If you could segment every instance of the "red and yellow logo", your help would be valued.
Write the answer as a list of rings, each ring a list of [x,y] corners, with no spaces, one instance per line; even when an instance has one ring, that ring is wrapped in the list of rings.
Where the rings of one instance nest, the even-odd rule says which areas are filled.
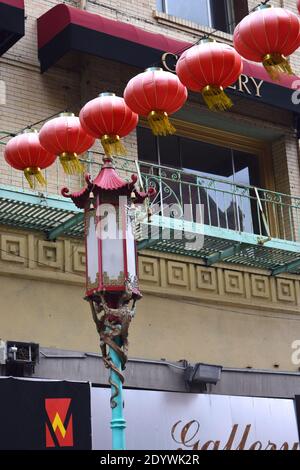
[[[45,407],[49,422],[46,423],[46,448],[55,447],[71,447],[74,445],[73,440],[73,419],[72,414],[68,411],[70,410],[71,398],[64,398],[58,399],[45,399]]]

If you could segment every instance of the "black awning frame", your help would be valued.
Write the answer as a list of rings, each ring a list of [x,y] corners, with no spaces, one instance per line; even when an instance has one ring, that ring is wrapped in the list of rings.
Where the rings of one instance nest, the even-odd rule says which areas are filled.
[[[15,44],[18,40],[24,36],[25,32],[25,16],[24,9],[9,5],[5,3],[0,2],[0,56],[2,55]]]

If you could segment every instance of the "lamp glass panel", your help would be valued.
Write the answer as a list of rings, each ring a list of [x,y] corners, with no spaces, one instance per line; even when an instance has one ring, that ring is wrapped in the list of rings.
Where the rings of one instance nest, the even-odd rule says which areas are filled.
[[[87,279],[89,287],[96,285],[98,280],[98,241],[96,229],[96,216],[95,211],[87,213],[87,232],[86,236],[87,244]]]
[[[136,277],[136,257],[135,240],[133,228],[133,225],[131,221],[129,216],[127,216],[126,238],[127,261],[127,266],[128,276],[131,281],[134,281]]]
[[[100,224],[101,240],[103,282],[104,286],[120,286],[124,285],[125,278],[124,269],[124,242],[122,234],[122,222],[119,218],[119,210],[114,208],[112,205],[105,212]]]

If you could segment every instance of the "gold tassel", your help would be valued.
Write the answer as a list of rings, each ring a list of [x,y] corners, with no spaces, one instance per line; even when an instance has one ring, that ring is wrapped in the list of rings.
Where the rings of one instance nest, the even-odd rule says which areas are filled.
[[[294,73],[287,59],[283,55],[274,53],[275,54],[269,54],[265,56],[263,60],[263,64],[267,72],[271,78],[272,80],[277,81],[280,79],[280,73],[285,73],[289,75],[294,75]]]
[[[84,173],[84,168],[80,161],[79,162],[78,157],[76,153],[70,153],[64,152],[59,156],[61,165],[62,165],[64,172],[69,175],[81,174]]]
[[[29,167],[24,170],[24,174],[27,180],[30,187],[30,188],[34,189],[36,185],[36,183],[41,184],[39,185],[44,186],[46,185],[46,181],[39,167]]]
[[[103,135],[101,139],[101,142],[106,155],[111,156],[115,155],[119,156],[123,156],[127,154],[125,146],[122,143],[119,136],[117,135]]]
[[[151,129],[154,135],[159,136],[165,136],[174,134],[176,131],[175,127],[172,125],[166,112],[156,111],[151,111],[148,116],[148,121]]]
[[[223,87],[219,87],[211,85],[207,85],[202,91],[202,95],[205,102],[210,110],[217,111],[217,110],[222,111],[229,109],[233,106],[233,102],[231,100],[226,94],[223,89]]]

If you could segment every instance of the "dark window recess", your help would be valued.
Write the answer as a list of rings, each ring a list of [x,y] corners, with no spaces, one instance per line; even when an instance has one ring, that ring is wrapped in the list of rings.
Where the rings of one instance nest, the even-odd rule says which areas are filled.
[[[249,11],[248,4],[248,0],[232,0],[233,2],[234,16],[235,26],[245,17],[248,15]]]
[[[204,223],[224,228],[252,233],[259,233],[257,206],[255,192],[249,186],[261,187],[259,175],[259,166],[258,157],[252,154],[179,136],[171,136],[164,138],[155,138],[149,129],[139,127],[137,131],[138,143],[138,152],[142,173],[152,173],[155,182],[155,177],[161,175],[160,184],[161,198],[165,204],[191,204],[194,221],[196,216],[196,204],[203,204],[203,211]],[[143,165],[142,161],[149,163]],[[162,171],[159,167],[165,167]]]
[[[141,127],[137,127],[137,138],[138,150],[139,160],[152,163],[158,163],[157,158],[158,158],[157,145],[157,140],[153,134],[148,129]]]
[[[181,138],[175,135],[176,136],[168,136],[163,138],[159,137],[157,141],[158,144],[159,160],[163,166],[169,166],[177,168],[181,168],[180,142]]]
[[[227,0],[210,0],[211,16],[211,27],[212,27],[220,31],[226,32],[230,32],[231,30],[232,17]]]

